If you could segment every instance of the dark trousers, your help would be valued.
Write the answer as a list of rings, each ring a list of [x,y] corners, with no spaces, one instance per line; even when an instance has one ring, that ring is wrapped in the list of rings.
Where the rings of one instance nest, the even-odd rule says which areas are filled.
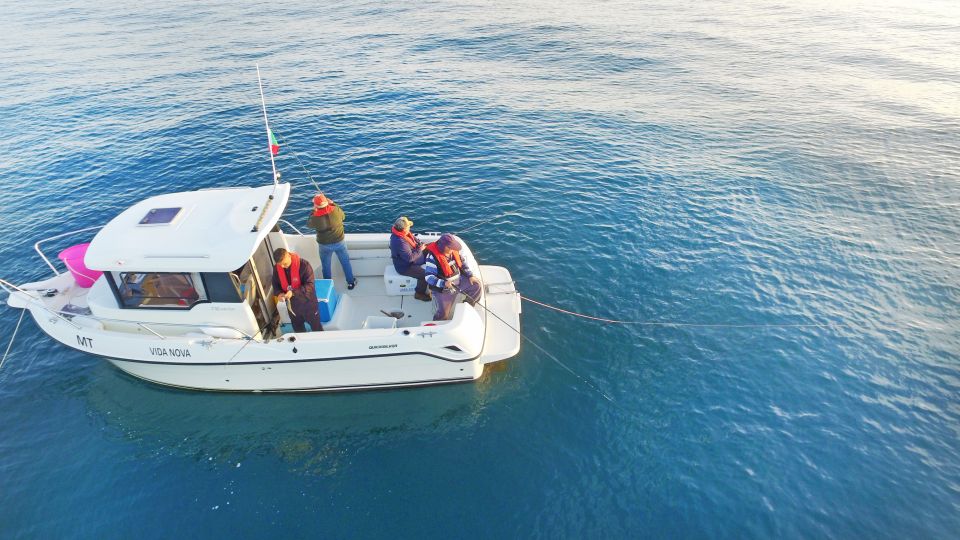
[[[425,272],[422,266],[416,265],[410,265],[405,272],[398,272],[402,275],[415,278],[417,279],[417,284],[415,290],[415,292],[422,294],[426,294],[428,285],[425,279]]]
[[[322,331],[323,329],[319,314],[317,303],[299,302],[295,300],[288,305],[294,311],[290,314],[291,323],[296,333],[306,332],[305,323],[309,324],[312,331]]]
[[[457,300],[461,293],[450,289],[445,289],[441,291],[434,290],[433,295],[433,301],[435,309],[433,320],[448,320],[452,318],[454,308]],[[459,280],[458,288],[474,302],[478,302],[481,295],[481,286],[473,284],[468,280],[464,278]]]

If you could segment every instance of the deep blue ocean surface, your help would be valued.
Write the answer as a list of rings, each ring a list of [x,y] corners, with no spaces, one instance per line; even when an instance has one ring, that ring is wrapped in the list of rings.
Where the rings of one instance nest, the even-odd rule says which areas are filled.
[[[104,222],[143,197],[172,191],[270,182],[255,68],[260,63],[271,122],[284,144],[277,164],[296,190],[286,217],[302,222],[313,191],[307,172],[345,207],[351,232],[383,231],[403,212],[422,230],[464,231],[482,220],[503,216],[464,235],[483,262],[510,267],[524,296],[595,316],[695,326],[609,325],[575,318],[525,303],[522,324],[531,344],[473,384],[395,391],[326,395],[232,395],[169,390],[126,376],[102,360],[56,345],[26,319],[0,376],[0,538],[318,537],[763,538],[957,538],[960,517],[960,6],[949,0],[622,2],[427,2],[153,3],[33,1],[4,4],[0,40],[0,188],[0,277],[24,283],[49,274],[31,247],[39,239]],[[20,312],[0,309],[3,349]]]

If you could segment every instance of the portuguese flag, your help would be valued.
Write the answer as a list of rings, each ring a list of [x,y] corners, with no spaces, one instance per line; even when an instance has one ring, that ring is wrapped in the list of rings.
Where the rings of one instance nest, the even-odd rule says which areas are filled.
[[[268,129],[268,133],[270,144],[270,150],[272,155],[276,156],[279,152],[280,148],[277,140],[272,131]]]

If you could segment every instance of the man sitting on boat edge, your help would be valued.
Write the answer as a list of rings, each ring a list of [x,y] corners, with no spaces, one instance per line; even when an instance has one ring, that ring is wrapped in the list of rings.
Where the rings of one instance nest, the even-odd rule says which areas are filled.
[[[444,233],[437,241],[426,246],[426,255],[424,267],[426,281],[433,292],[434,305],[436,310],[433,320],[448,320],[452,318],[454,306],[459,292],[464,293],[471,304],[478,302],[481,295],[481,282],[473,273],[467,264],[462,261],[459,251],[463,247],[453,234]],[[466,281],[460,278],[467,277]]]
[[[315,290],[313,269],[309,262],[298,255],[283,248],[279,248],[274,251],[275,268],[272,280],[277,302],[286,301],[292,325],[295,332],[306,332],[305,322],[309,324],[312,331],[322,331],[323,327],[320,321],[319,305]]]
[[[427,288],[426,275],[422,266],[425,261],[426,250],[424,244],[412,234],[411,229],[413,222],[404,216],[400,216],[395,222],[391,230],[390,247],[394,268],[398,274],[416,278],[417,282],[414,297],[418,300],[429,302],[432,298]]]

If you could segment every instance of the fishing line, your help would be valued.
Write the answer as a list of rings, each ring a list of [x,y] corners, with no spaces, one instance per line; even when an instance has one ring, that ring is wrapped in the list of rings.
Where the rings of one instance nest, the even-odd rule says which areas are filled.
[[[598,387],[582,376],[578,374],[555,356],[508,323],[487,307],[482,303],[477,302],[475,305],[480,305],[489,314],[493,316],[524,339],[554,361],[579,380],[596,392],[605,399],[612,403],[616,403],[610,396]],[[462,294],[467,298],[471,298],[456,285],[451,283],[452,288],[460,294]]]
[[[303,163],[298,154],[282,135],[278,132],[274,131],[274,133],[282,143],[289,151],[293,155],[304,172],[307,176],[318,192],[322,192],[322,190]]]
[[[288,148],[290,153],[294,156],[300,166],[318,192],[323,192],[319,185],[309,172],[305,166],[297,153],[285,138],[285,137],[273,128],[269,129],[277,138],[281,142],[283,146]]]
[[[318,192],[322,192],[322,190],[303,163],[298,154],[284,137],[278,132],[271,128],[274,134],[282,144],[294,157],[302,169]],[[513,215],[522,215],[516,211],[508,211],[487,220],[477,223],[458,232],[458,234],[464,233],[485,224]]]
[[[826,323],[771,324],[749,324],[693,323],[658,321],[631,321],[602,318],[567,310],[520,295],[521,299],[540,306],[566,314],[591,320],[614,324],[649,326],[680,327],[705,328],[824,328],[837,326],[836,324]]]
[[[269,340],[263,338],[264,334],[264,331],[268,329],[272,325],[272,321],[268,321],[264,326],[258,329],[258,333],[261,337],[261,339],[257,340],[253,337],[247,337],[244,344],[232,355],[230,359],[226,361],[225,367],[229,366],[232,361],[244,350],[249,343],[256,341],[264,343],[267,343]]]
[[[16,336],[22,321],[27,310],[22,308],[19,319],[7,348],[3,356],[0,360],[0,369],[3,366],[13,345]]]
[[[312,184],[316,191],[322,193],[323,190],[318,183],[310,173],[301,159],[298,153],[294,149],[287,139],[278,132],[271,128],[273,133],[282,144],[282,145],[295,159]],[[352,193],[362,193],[365,191],[361,188],[354,187],[350,189]],[[351,197],[347,197],[347,202],[350,202]],[[290,186],[295,186],[292,182]]]
[[[282,134],[272,127],[271,131],[277,138],[281,144],[296,160],[298,164],[318,192],[323,191],[317,182],[306,167],[299,155],[290,143]],[[457,233],[463,233],[474,229],[480,226],[500,219],[512,215],[522,215],[516,211],[508,211],[492,218],[473,225]],[[353,190],[355,193],[357,190],[355,186]]]
[[[460,234],[471,230],[482,225],[492,222],[511,215],[520,215],[520,213],[515,211],[507,211],[492,218],[475,224],[469,227],[458,232]]]
[[[282,143],[281,146],[285,147],[293,156],[316,190],[318,192],[323,192],[318,183],[310,173],[304,164],[299,155],[294,149],[287,139],[280,133],[271,126],[270,130],[277,139]],[[362,192],[363,190],[354,186],[353,191],[358,191]],[[252,101],[252,105],[256,106]]]

